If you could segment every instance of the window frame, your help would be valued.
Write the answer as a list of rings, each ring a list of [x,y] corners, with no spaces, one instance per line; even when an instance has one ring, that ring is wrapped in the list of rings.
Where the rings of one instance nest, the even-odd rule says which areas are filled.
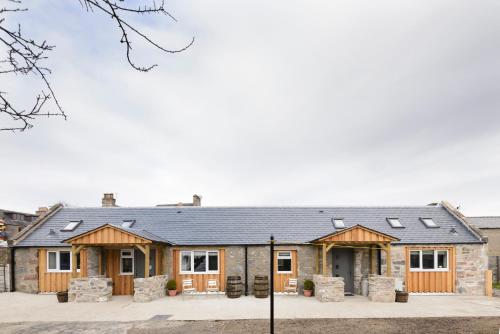
[[[219,250],[181,250],[179,258],[179,274],[197,275],[216,274],[220,274],[220,254]],[[205,271],[194,271],[194,254],[195,252],[199,253],[204,251],[206,262]],[[190,255],[190,259],[191,271],[186,271],[182,270],[182,260],[183,254],[187,253],[191,254]],[[209,253],[217,253],[217,270],[209,270]]]
[[[425,228],[439,228],[440,226],[435,222],[433,218],[425,217],[420,217],[421,222],[427,227]],[[431,221],[433,225],[427,225],[429,224],[425,222],[428,220],[430,220]]]
[[[47,250],[46,269],[47,273],[67,273],[72,272],[72,263],[73,259],[72,252],[69,250]],[[60,253],[62,252],[68,252],[70,256],[70,263],[69,270],[61,270],[60,267]],[[49,260],[50,256],[49,253],[55,253],[56,255],[56,269],[50,269],[49,266]]]
[[[391,217],[387,217],[386,220],[392,228],[405,228],[405,227],[401,222],[400,218]],[[400,225],[398,226],[393,225],[392,221],[396,221],[398,222],[396,223]]]
[[[291,251],[277,251],[276,258],[276,272],[279,274],[289,274],[293,273],[293,252]],[[290,261],[290,271],[281,271],[280,272],[278,263],[280,259],[287,260],[289,259]],[[280,253],[287,253],[290,255],[286,256],[280,256]]]
[[[345,227],[345,223],[344,218],[333,218],[333,225],[335,229],[344,229]],[[337,225],[337,222],[339,222],[341,223]]]
[[[81,220],[77,221],[70,221],[61,229],[59,230],[62,232],[71,232],[75,231],[82,222]],[[70,230],[68,227],[73,224],[74,224],[74,228],[73,226]]]
[[[120,249],[120,275],[125,276],[135,275],[135,266],[134,249]],[[123,270],[123,259],[128,259],[131,258],[132,260],[132,271],[130,272],[124,273]],[[131,252],[131,255],[123,255],[123,252]]]
[[[450,260],[449,256],[450,252],[449,249],[409,249],[409,263],[407,264],[410,272],[450,272]],[[433,251],[434,261],[434,268],[430,269],[423,269],[423,251]],[[411,252],[419,252],[419,268],[411,268]],[[438,268],[438,252],[446,252],[446,268]]]

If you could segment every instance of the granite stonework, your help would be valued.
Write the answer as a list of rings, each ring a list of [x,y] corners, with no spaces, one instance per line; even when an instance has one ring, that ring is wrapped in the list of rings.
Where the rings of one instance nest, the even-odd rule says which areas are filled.
[[[493,276],[493,282],[499,282],[500,277],[499,272],[500,256],[489,256],[488,259],[488,269],[491,270],[492,270]]]
[[[74,278],[70,280],[68,295],[68,300],[71,302],[106,302],[111,300],[112,296],[112,279],[101,276],[94,277]]]
[[[395,302],[395,277],[389,277],[377,275],[370,275],[368,280],[369,286],[368,288],[369,292],[368,297],[370,301],[377,302]]]
[[[341,277],[334,277],[319,275],[313,275],[314,288],[314,292],[315,296],[319,301],[324,302],[340,302],[344,301],[344,279]]]
[[[99,247],[87,247],[86,249],[87,261],[87,275],[90,277],[99,275],[99,256],[101,252],[101,248]]]
[[[14,275],[15,283],[15,287],[16,291],[30,293],[38,293],[39,288],[38,271],[38,248],[16,248],[14,253],[15,261],[15,271]]]
[[[461,294],[474,295],[485,295],[485,272],[488,268],[487,244],[470,244],[468,245],[456,245],[456,291]]]
[[[11,248],[2,246],[0,246],[0,265],[6,265],[10,264]]]
[[[168,275],[159,275],[146,278],[134,278],[134,291],[133,302],[147,302],[166,296],[166,284],[168,279]]]
[[[391,276],[395,278],[395,285],[399,287],[403,291],[405,288],[406,262],[406,246],[391,245],[391,259],[392,263],[391,270]],[[385,251],[381,251],[381,274],[386,276],[387,270],[387,257]]]
[[[362,295],[362,280],[367,279],[370,273],[370,262],[369,249],[354,249],[354,294]]]

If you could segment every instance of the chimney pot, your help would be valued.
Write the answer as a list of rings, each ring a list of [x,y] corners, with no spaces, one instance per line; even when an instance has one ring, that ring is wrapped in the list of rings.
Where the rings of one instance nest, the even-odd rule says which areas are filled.
[[[115,207],[116,205],[116,200],[113,193],[104,193],[102,200],[102,207]]]
[[[201,206],[201,202],[202,196],[200,195],[194,194],[193,197],[193,206]]]

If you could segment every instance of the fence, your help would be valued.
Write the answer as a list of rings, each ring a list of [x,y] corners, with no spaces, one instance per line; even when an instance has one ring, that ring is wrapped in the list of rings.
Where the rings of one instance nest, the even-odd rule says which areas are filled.
[[[10,268],[8,264],[6,265],[0,265],[0,292],[9,292],[10,290]]]

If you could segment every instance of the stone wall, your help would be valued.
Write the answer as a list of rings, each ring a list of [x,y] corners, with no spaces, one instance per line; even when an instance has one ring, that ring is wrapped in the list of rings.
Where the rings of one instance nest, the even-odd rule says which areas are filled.
[[[489,256],[488,259],[488,267],[491,271],[492,269],[493,277],[493,282],[498,282],[500,278],[499,269],[500,269],[499,264],[500,260],[500,256]]]
[[[319,301],[324,302],[340,302],[344,301],[344,279],[341,277],[325,277],[322,275],[313,275],[314,288],[314,292],[315,296]]]
[[[37,293],[39,289],[38,280],[38,249],[34,248],[15,248],[15,277],[14,275],[15,282],[15,287],[16,291],[24,292],[29,293]]]
[[[4,265],[0,265],[0,292],[9,292],[11,287],[11,279],[10,266],[11,265],[8,264]]]
[[[240,276],[243,284],[243,294],[244,292],[245,283],[244,262],[244,247],[236,246],[225,247],[225,275],[224,280],[228,281],[227,280],[227,276]],[[253,287],[249,285],[249,293]]]
[[[369,275],[369,292],[368,297],[370,301],[377,302],[395,302],[395,277],[390,277],[375,275]]]
[[[168,275],[160,275],[147,278],[134,278],[134,291],[133,302],[147,302],[166,296],[166,284],[168,279]]]
[[[8,247],[0,247],[0,265],[5,265],[10,264],[10,259],[11,249]]]
[[[471,244],[469,245],[456,245],[456,289],[457,293],[472,295],[485,295],[485,271],[488,267],[487,246],[484,244]]]
[[[71,279],[69,286],[68,297],[69,302],[106,302],[112,299],[112,279],[99,276],[100,277],[95,277],[75,278]]]

